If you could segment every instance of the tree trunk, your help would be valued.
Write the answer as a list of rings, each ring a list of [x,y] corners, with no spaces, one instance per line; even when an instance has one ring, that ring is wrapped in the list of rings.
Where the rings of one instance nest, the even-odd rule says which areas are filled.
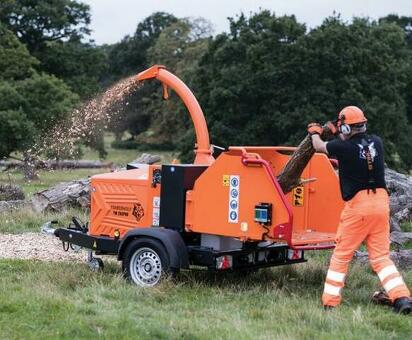
[[[36,180],[38,180],[38,175],[36,171],[35,160],[33,156],[26,152],[24,152],[23,155],[24,156],[23,161],[23,170],[25,179],[29,181]]]
[[[0,213],[8,212],[12,210],[15,210],[20,209],[29,205],[27,201],[23,200],[14,200],[10,201],[0,201]]]
[[[33,197],[31,201],[33,208],[36,212],[42,212],[46,210],[59,211],[64,208],[69,207],[78,207],[87,208],[90,203],[90,183],[89,179],[84,179],[61,183],[55,186],[37,193]]]
[[[391,224],[391,232],[402,232],[400,225],[405,222],[412,220],[412,177],[407,175],[401,174],[386,167],[385,172],[385,177],[388,189],[390,193]],[[395,233],[394,235],[394,241],[398,237]]]
[[[278,177],[279,183],[282,189],[285,194],[291,191],[296,186],[300,185],[300,178],[303,171],[315,152],[312,143],[311,136],[308,134],[298,146],[292,155],[287,163],[282,170]],[[325,124],[323,127],[323,132],[321,136],[322,140],[327,140],[332,139],[333,135],[328,127]]]

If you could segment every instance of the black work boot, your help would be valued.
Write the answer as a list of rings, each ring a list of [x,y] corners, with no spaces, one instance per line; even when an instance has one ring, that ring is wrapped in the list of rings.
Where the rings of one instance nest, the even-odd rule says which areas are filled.
[[[393,308],[394,312],[400,314],[408,314],[411,312],[412,308],[412,304],[409,297],[400,297],[394,301]]]

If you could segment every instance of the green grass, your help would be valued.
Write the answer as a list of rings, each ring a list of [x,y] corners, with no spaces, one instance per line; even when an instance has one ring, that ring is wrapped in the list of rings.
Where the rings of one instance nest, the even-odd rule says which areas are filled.
[[[341,307],[331,312],[324,312],[319,302],[326,268],[327,256],[315,255],[309,263],[258,272],[247,277],[236,275],[215,275],[200,271],[183,272],[173,281],[166,281],[156,288],[148,289],[138,288],[124,281],[117,264],[109,264],[103,273],[91,273],[84,264],[64,263],[43,263],[32,261],[2,260],[0,264],[0,335],[1,339],[16,338],[90,338],[98,337],[110,339],[134,338],[143,339],[163,338],[168,339],[250,339],[254,338],[263,339],[374,339],[409,338],[412,325],[412,317],[395,315],[387,308],[369,303],[371,292],[378,287],[377,278],[365,267],[353,266],[344,295],[345,299]],[[405,277],[407,282],[412,282],[412,273],[408,272]]]
[[[73,216],[80,218],[84,222],[88,221],[88,210],[72,209],[67,209],[57,212],[36,213],[31,208],[27,208],[6,212],[0,212],[0,233],[6,233],[17,234],[27,232],[39,232],[42,225],[48,221],[57,220],[61,226],[67,226]]]
[[[412,222],[408,222],[410,223],[405,223],[401,225],[402,231],[408,232],[412,232]]]

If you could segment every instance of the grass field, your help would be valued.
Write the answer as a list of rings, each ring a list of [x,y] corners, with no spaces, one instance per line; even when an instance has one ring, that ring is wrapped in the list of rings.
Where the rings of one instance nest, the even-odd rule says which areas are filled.
[[[344,295],[345,301],[339,309],[324,313],[319,301],[328,255],[312,255],[309,263],[269,270],[264,270],[246,277],[230,274],[216,276],[202,271],[183,272],[176,279],[163,282],[159,287],[151,289],[137,288],[124,281],[117,265],[109,264],[103,273],[91,273],[84,264],[56,263],[43,263],[32,261],[0,260],[0,338],[64,338],[151,339],[155,338],[172,339],[250,339],[254,338],[265,339],[409,339],[412,325],[412,317],[394,315],[389,309],[371,304],[369,298],[372,291],[378,287],[378,280],[369,270],[359,266],[353,266]],[[405,280],[412,283],[412,272],[407,272]]]

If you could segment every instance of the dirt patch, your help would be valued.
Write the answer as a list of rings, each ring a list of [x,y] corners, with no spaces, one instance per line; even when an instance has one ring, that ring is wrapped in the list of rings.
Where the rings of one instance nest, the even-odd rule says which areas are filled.
[[[87,253],[84,249],[77,253],[72,250],[65,252],[62,247],[62,243],[58,238],[51,236],[35,233],[26,233],[22,234],[0,234],[0,259],[34,259],[44,261],[68,261],[85,262],[87,258]]]

